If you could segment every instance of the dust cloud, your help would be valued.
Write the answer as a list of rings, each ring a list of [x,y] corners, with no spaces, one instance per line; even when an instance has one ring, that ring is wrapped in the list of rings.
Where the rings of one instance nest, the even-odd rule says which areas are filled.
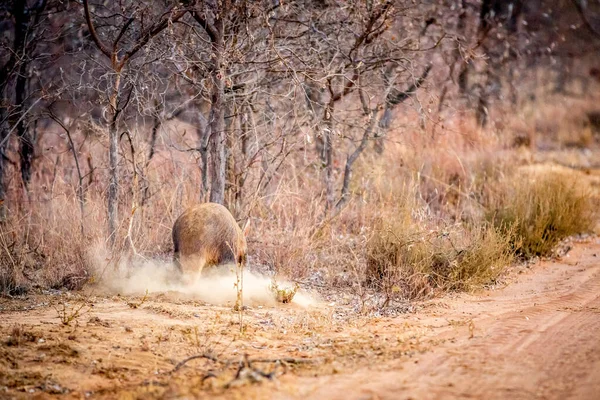
[[[227,265],[219,266],[218,270],[206,276],[192,275],[182,276],[174,264],[170,261],[137,257],[121,257],[120,261],[116,261],[110,256],[110,252],[102,245],[97,245],[89,251],[89,261],[99,286],[111,293],[126,295],[138,295],[167,292],[217,305],[234,304],[237,298],[236,283],[238,279],[236,275],[236,265]],[[244,305],[273,305],[278,304],[271,288],[272,279],[244,269],[242,276],[241,283]],[[318,304],[313,296],[298,290],[292,299],[292,303],[304,307],[308,307]],[[293,284],[277,280],[277,284],[280,289],[292,288]]]

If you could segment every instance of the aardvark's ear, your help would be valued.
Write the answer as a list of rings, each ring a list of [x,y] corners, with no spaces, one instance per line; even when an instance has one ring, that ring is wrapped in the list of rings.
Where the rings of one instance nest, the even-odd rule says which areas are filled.
[[[249,235],[250,231],[250,219],[248,219],[245,224],[243,229],[243,233],[244,237],[247,237]]]

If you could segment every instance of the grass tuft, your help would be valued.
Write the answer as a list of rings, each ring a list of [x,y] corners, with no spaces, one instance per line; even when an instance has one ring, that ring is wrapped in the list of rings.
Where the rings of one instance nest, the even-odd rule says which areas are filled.
[[[592,204],[592,197],[577,186],[577,182],[567,175],[559,174],[545,174],[535,177],[527,176],[512,180],[499,186],[499,193],[490,209],[488,217],[496,227],[504,232],[512,232],[512,246],[516,253],[525,258],[550,255],[555,246],[564,238],[576,234],[591,231],[595,223],[596,212]]]
[[[381,219],[367,244],[367,254],[366,283],[380,290],[389,298],[397,297],[411,299],[427,297],[439,290],[472,290],[487,284],[494,283],[507,265],[511,264],[514,255],[511,246],[512,236],[506,234],[494,226],[488,225],[471,228],[459,226],[449,229],[418,230],[418,223],[405,218]]]

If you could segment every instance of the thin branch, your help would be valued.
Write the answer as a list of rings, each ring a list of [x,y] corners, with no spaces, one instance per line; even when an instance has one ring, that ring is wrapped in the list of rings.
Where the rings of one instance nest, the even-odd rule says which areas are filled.
[[[122,37],[125,33],[129,26],[135,21],[135,17],[130,17],[122,27],[118,35],[113,44],[113,52],[117,53],[117,48],[118,44]]]
[[[187,358],[179,362],[170,372],[171,373],[177,372],[177,371],[190,361],[197,359],[201,359],[202,358],[207,359],[216,363],[220,362],[221,361],[214,356],[208,353],[202,353],[204,354],[195,355]]]
[[[212,43],[216,42],[217,38],[217,32],[214,26],[209,23],[205,18],[203,18],[197,10],[194,10],[190,12],[192,16],[198,23],[206,32],[210,39]]]
[[[31,104],[31,105],[21,116],[15,123],[11,129],[8,133],[0,143],[0,148],[4,148],[3,147],[9,139],[11,135],[19,124],[24,118],[43,98],[44,97],[39,97],[36,101]]]
[[[386,98],[386,102],[389,107],[392,107],[404,101],[414,93],[425,81],[432,67],[430,63],[425,69],[423,73],[407,90],[403,91],[399,91],[395,90],[389,93]]]
[[[144,46],[148,43],[148,41],[165,29],[170,23],[175,22],[184,16],[188,11],[187,9],[183,9],[178,11],[173,15],[171,15],[175,9],[175,7],[165,13],[166,17],[165,17],[157,23],[150,29],[144,33],[132,49],[127,52],[121,61],[120,66],[124,66],[127,61],[132,57]]]
[[[112,54],[108,47],[101,40],[98,36],[92,21],[89,8],[88,0],[83,0],[84,11],[85,15],[86,22],[91,36],[96,45],[100,50],[105,55],[110,58]]]
[[[355,72],[353,76],[346,83],[343,90],[341,92],[335,93],[331,92],[331,97],[330,102],[336,102],[338,101],[353,91],[354,88],[357,80],[359,76],[357,71]]]

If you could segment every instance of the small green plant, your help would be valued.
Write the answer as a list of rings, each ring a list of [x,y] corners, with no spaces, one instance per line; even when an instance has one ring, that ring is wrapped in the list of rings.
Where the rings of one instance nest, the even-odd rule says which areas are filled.
[[[270,289],[274,296],[276,301],[282,303],[286,304],[287,303],[291,303],[296,293],[299,288],[299,286],[296,282],[293,287],[281,288],[274,278],[270,285]]]
[[[72,305],[65,299],[61,295],[61,299],[58,305],[53,305],[58,315],[58,317],[63,325],[70,325],[72,321],[77,321],[79,317],[80,317],[91,310],[92,306],[87,299],[82,299],[78,300]]]
[[[135,309],[139,308],[140,306],[144,304],[148,297],[148,289],[146,289],[145,294],[141,300],[140,302],[127,302],[127,304],[130,308]]]
[[[500,194],[493,202],[488,213],[488,218],[497,227],[506,233],[512,233],[512,246],[517,253],[526,258],[549,255],[560,240],[572,235],[593,230],[596,218],[596,211],[593,206],[590,195],[577,187],[576,182],[561,174],[546,174],[535,178],[526,177],[508,182],[500,186]]]

